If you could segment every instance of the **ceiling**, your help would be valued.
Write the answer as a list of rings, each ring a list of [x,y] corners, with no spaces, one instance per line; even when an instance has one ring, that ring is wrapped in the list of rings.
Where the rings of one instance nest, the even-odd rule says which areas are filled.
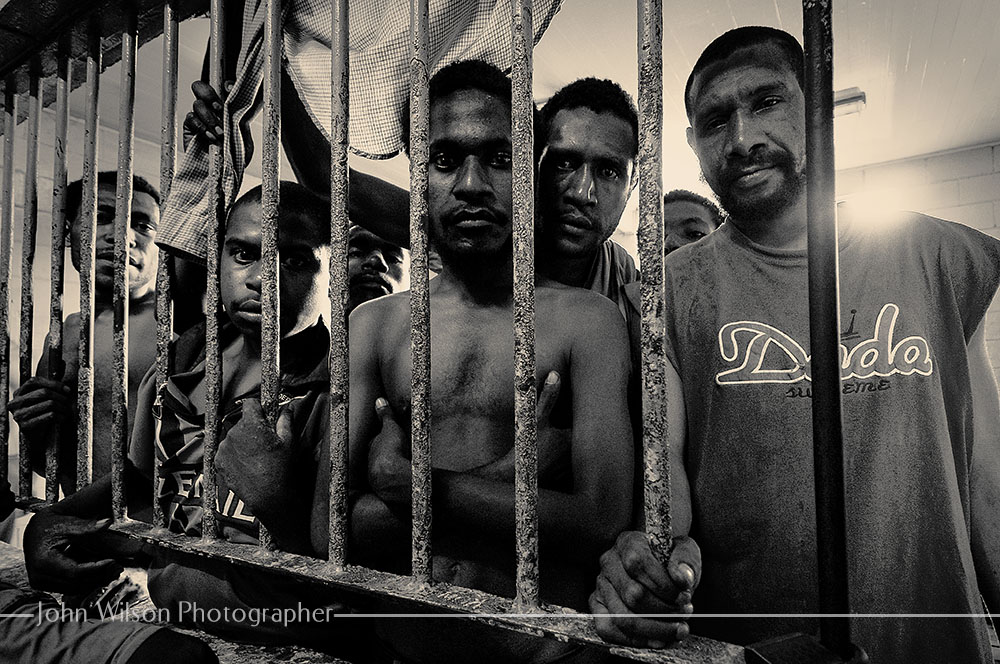
[[[839,0],[834,6],[834,89],[857,86],[867,93],[867,106],[861,113],[836,118],[835,131],[838,169],[1000,141],[1000,0]],[[794,0],[664,0],[663,46],[664,114],[664,187],[707,190],[699,180],[697,163],[684,140],[685,118],[682,99],[683,84],[700,51],[718,34],[737,25],[769,24],[802,35],[802,5]],[[637,92],[636,37],[636,3],[628,0],[566,0],[534,52],[534,84],[536,99],[546,99],[563,84],[585,75],[616,79],[633,95]],[[155,39],[140,50],[137,84],[136,136],[157,143],[160,136],[161,41]],[[192,98],[187,82],[199,77],[208,31],[207,19],[193,19],[181,25],[179,116],[189,111]],[[118,74],[115,66],[102,79],[102,122],[113,127],[117,118]],[[353,165],[404,185],[408,180],[404,158],[382,162],[354,159]],[[82,118],[84,100],[80,91],[73,95],[75,111]],[[255,165],[250,169],[251,181],[260,168]]]

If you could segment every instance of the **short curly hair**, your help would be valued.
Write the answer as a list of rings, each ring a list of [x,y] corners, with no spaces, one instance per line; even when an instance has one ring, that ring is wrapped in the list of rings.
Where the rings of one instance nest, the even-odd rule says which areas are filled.
[[[67,184],[65,199],[65,222],[67,231],[78,216],[82,202],[82,189],[83,183],[82,178]],[[162,203],[159,191],[143,176],[133,174],[133,191],[149,194],[159,206]],[[109,184],[117,187],[118,171],[102,171],[97,174],[97,186]]]
[[[725,216],[719,207],[709,199],[701,195],[691,191],[683,189],[676,189],[668,192],[664,195],[663,202],[664,205],[674,202],[688,202],[699,205],[706,209],[710,214],[714,228],[718,228],[725,221]]]
[[[619,117],[630,125],[634,140],[631,158],[635,160],[638,150],[638,113],[634,102],[629,94],[618,84],[610,80],[587,77],[571,82],[556,92],[540,110],[540,126],[536,125],[537,139],[544,145],[547,141],[548,129],[554,117],[562,109],[586,108],[596,113],[609,112]]]

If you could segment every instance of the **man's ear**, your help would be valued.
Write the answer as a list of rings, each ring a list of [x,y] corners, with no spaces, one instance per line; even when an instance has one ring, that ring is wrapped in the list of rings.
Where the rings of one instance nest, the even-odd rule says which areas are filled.
[[[693,128],[689,126],[686,129],[686,140],[689,146],[692,150],[696,152],[695,147],[694,140],[694,133]]]
[[[638,170],[638,158],[632,160],[632,170],[630,186],[630,192],[635,189],[639,179]],[[662,157],[661,160],[662,163]]]

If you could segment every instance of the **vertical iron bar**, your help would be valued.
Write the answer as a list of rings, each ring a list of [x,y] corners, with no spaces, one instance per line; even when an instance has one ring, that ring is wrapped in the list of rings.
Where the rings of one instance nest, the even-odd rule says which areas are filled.
[[[664,342],[665,344],[662,191],[662,0],[639,0],[638,8],[639,74],[639,147],[638,154],[640,215],[638,232],[641,267],[642,351],[642,390],[645,527],[655,553],[665,561],[672,545],[670,466],[667,446],[667,435]]]
[[[8,285],[10,274],[10,262],[12,247],[14,151],[15,141],[16,106],[15,98],[16,82],[13,76],[9,76],[4,83],[4,101],[3,134],[4,140],[2,181],[0,181],[0,336],[0,418],[0,460],[2,464],[0,471],[0,482],[7,481],[8,477],[9,427],[8,402],[10,354],[9,333],[9,294]]]
[[[176,141],[177,135],[176,110],[178,75],[178,24],[173,0],[169,0],[163,7],[163,56],[164,68],[161,93],[162,101],[160,177],[161,200],[166,200],[172,183],[176,162]],[[172,258],[162,250],[159,254],[156,281],[156,293],[155,318],[157,327],[156,340],[156,382],[158,399],[172,371],[170,352],[170,342],[172,337],[173,317],[170,288],[172,272]],[[165,526],[163,511],[158,499],[159,487],[160,461],[157,457],[154,461],[153,486],[153,525],[159,527]]]
[[[33,374],[32,360],[34,303],[33,292],[33,268],[36,246],[38,211],[38,140],[40,129],[40,92],[39,63],[36,58],[30,66],[29,101],[27,124],[28,131],[25,164],[23,233],[22,238],[21,287],[19,358],[20,385],[24,384]],[[21,432],[19,450],[19,471],[18,494],[23,497],[31,496],[31,475],[32,471],[28,446],[25,436]]]
[[[820,612],[826,614],[845,614],[849,612],[842,426],[840,393],[838,245],[835,199],[835,174],[833,128],[833,69],[832,0],[803,0],[803,15],[805,56],[809,305],[815,486],[817,518],[817,542]],[[820,618],[821,641],[829,648],[848,659],[852,653],[848,618]]]
[[[415,581],[424,584],[431,582],[431,522],[430,385],[430,303],[428,285],[427,204],[429,144],[428,0],[410,0],[412,52],[410,64],[410,217],[411,273],[410,317],[411,331],[411,448],[412,470],[412,571]]]
[[[99,97],[102,56],[99,24],[96,16],[89,27],[87,65],[87,105],[85,113],[83,174],[79,217],[80,249],[80,334],[78,349],[77,440],[77,486],[81,487],[92,482],[94,384],[93,349],[95,302],[95,250],[97,203],[97,161],[99,138]]]
[[[264,113],[263,124],[261,219],[261,302],[262,315],[261,336],[261,403],[268,421],[273,428],[277,421],[280,384],[280,349],[278,245],[279,204],[280,194],[280,138],[281,32],[280,17],[281,9],[279,0],[265,0],[263,104]],[[262,548],[273,549],[274,545],[267,530],[261,525],[259,535]]]
[[[64,376],[65,364],[63,360],[63,311],[65,226],[67,173],[67,154],[66,149],[69,108],[68,104],[71,71],[68,45],[60,42],[57,68],[56,93],[56,123],[54,144],[53,197],[51,225],[51,268],[50,277],[51,289],[48,358],[48,378],[61,381]],[[58,445],[62,436],[61,425],[55,424],[46,451],[45,493],[47,501],[55,502],[58,498]]]
[[[112,447],[113,509],[115,520],[125,518],[126,503],[124,473],[129,434],[128,419],[129,282],[128,277],[129,253],[129,234],[131,222],[133,183],[134,129],[134,108],[137,40],[137,20],[135,8],[127,1],[124,8],[126,15],[126,27],[122,34],[121,90],[119,113],[118,163],[114,240],[114,318],[113,323],[115,379],[112,395]]]
[[[514,301],[513,314],[515,365],[514,392],[515,427],[515,501],[517,566],[514,611],[523,613],[539,607],[537,449],[535,340],[534,201],[534,176],[532,73],[532,56],[533,34],[531,0],[512,1],[512,81],[513,205]]]
[[[215,540],[218,536],[215,510],[217,503],[217,488],[215,480],[214,459],[218,444],[221,394],[221,350],[219,344],[220,295],[219,286],[219,262],[225,205],[222,189],[222,144],[212,143],[209,148],[211,190],[214,201],[215,218],[207,231],[206,244],[206,270],[207,276],[206,299],[206,370],[205,379],[206,393],[203,472],[203,509],[202,536],[204,540]],[[224,41],[224,0],[210,0],[210,85],[217,91],[222,90]]]
[[[348,247],[349,225],[348,207],[349,35],[348,0],[333,0],[331,59],[331,211],[330,296],[331,306],[329,366],[331,379],[329,440],[330,452],[329,541],[329,561],[339,571],[346,563],[347,517],[347,482],[349,405],[349,342],[347,322],[348,282]]]

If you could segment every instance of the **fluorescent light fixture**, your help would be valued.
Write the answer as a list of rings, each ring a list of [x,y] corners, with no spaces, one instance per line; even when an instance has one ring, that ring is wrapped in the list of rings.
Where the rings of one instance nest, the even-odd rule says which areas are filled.
[[[834,104],[833,113],[835,117],[856,113],[860,113],[866,107],[866,93],[857,87],[852,87],[840,90],[834,92]]]

